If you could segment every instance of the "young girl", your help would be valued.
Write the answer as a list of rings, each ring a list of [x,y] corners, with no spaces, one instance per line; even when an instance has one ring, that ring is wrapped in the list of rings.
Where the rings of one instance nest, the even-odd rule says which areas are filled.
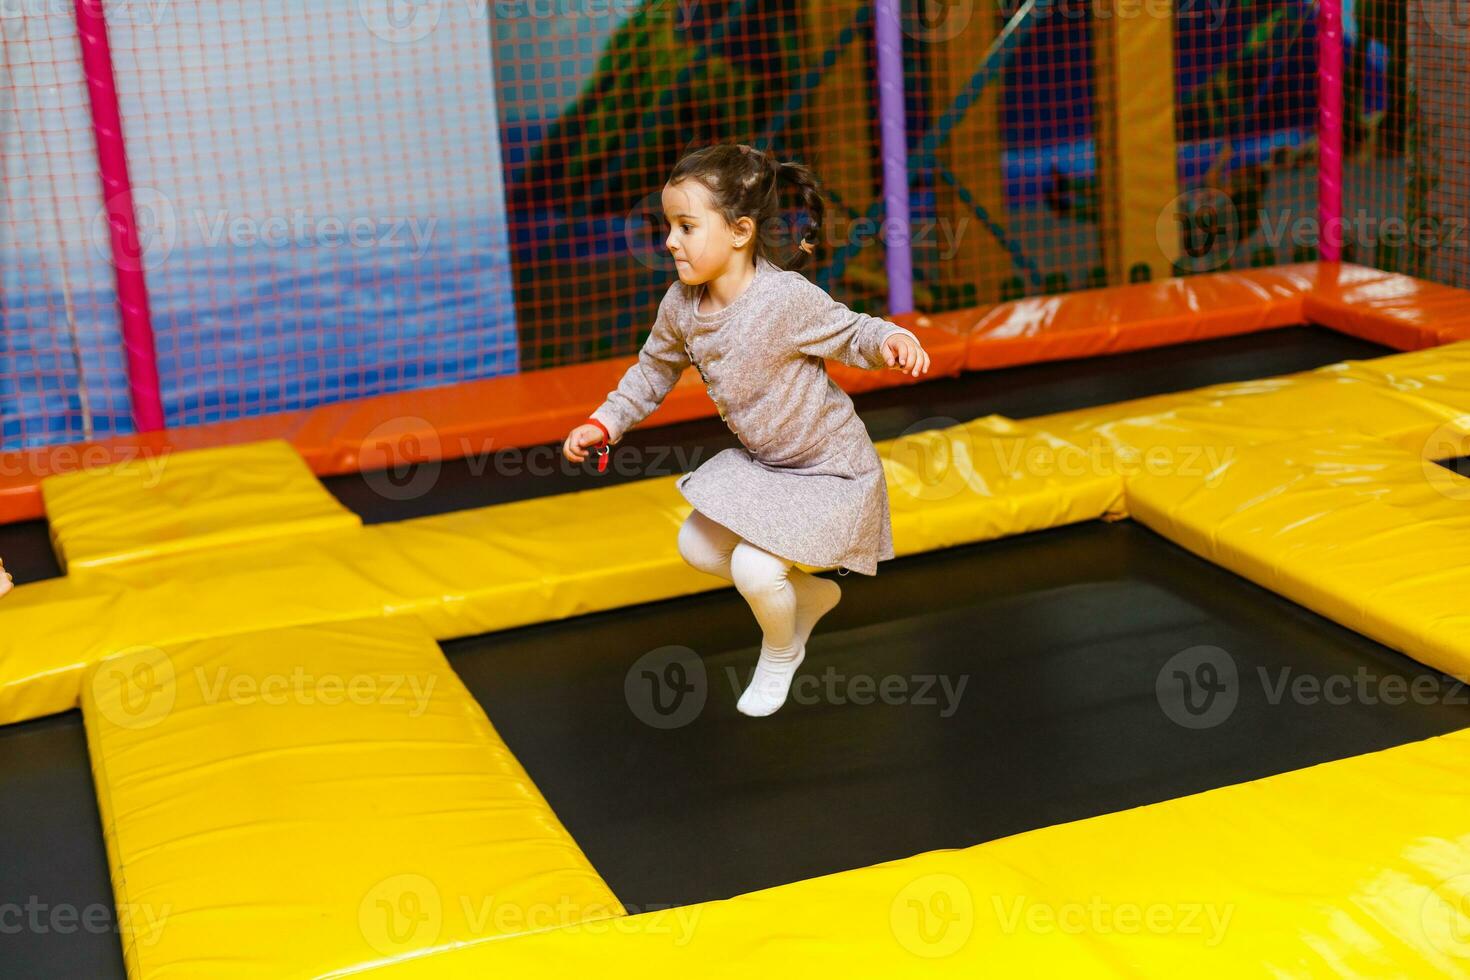
[[[764,636],[753,680],[737,703],[741,713],[768,716],[783,705],[814,625],[841,597],[839,584],[793,567],[795,563],[874,575],[878,561],[894,557],[887,491],[880,459],[848,395],[826,375],[824,357],[871,370],[887,366],[917,376],[928,371],[929,358],[913,333],[885,320],[852,312],[796,271],[813,254],[826,208],[810,170],[743,144],[722,144],[694,151],[678,162],[661,195],[670,227],[667,243],[680,277],[663,296],[650,336],[615,390],[564,442],[564,456],[580,464],[593,446],[603,453],[658,406],[689,364],[697,368],[715,405],[744,448],[724,449],[676,484],[694,509],[677,534],[680,554],[694,567],[732,582],[751,607]],[[783,186],[796,191],[810,219],[792,261],[780,262],[775,254]]]

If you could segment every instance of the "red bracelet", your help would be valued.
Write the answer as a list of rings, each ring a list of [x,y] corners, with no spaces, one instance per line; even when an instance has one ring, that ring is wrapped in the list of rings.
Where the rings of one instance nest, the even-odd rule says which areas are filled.
[[[595,418],[588,417],[587,422],[599,428],[603,434],[603,438],[596,448],[598,459],[597,469],[599,473],[605,472],[610,451],[610,433],[606,426]]]

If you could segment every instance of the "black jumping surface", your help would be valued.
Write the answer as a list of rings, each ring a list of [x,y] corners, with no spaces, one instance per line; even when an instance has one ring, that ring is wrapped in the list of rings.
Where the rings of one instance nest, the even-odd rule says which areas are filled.
[[[733,706],[758,652],[759,632],[745,603],[730,589],[444,644],[456,669],[615,894],[635,909],[692,903],[1152,803],[1470,727],[1470,691],[1440,674],[1195,556],[1132,522],[1096,522],[886,562],[876,577],[845,576],[843,600],[813,633],[795,700],[768,719],[746,719]],[[1394,689],[1372,683],[1369,698],[1355,695],[1358,671],[1368,678],[1434,678],[1437,703],[1389,703]],[[1183,707],[1184,680],[1190,679],[1196,716]],[[1297,683],[1326,684],[1318,693],[1290,694]],[[1211,676],[1187,650],[1217,666]],[[1200,683],[1222,689],[1210,700]]]
[[[887,562],[876,578],[845,576],[845,600],[817,629],[803,673],[824,684],[770,718],[755,722],[736,715],[730,669],[743,676],[755,656],[758,632],[744,603],[731,589],[445,644],[456,667],[616,894],[634,908],[697,901],[1151,802],[1470,726],[1470,711],[1440,675],[1192,556],[1130,522],[1078,526]],[[123,977],[106,864],[80,718],[74,712],[0,729],[0,923],[0,955],[0,977]],[[1086,361],[1052,363],[976,374],[860,396],[855,400],[874,440],[995,412],[1019,418],[1215,383],[1276,375],[1390,351],[1325,330],[1302,327]],[[536,456],[483,454],[439,465],[423,494],[383,493],[414,473],[334,477],[328,488],[368,521],[386,521],[592,487],[691,467],[736,442],[716,419],[631,432],[613,453],[635,465],[602,476],[560,464],[553,446]],[[1191,729],[1170,720],[1155,689],[1160,669],[1178,652],[1200,646],[1219,647],[1237,668],[1237,706],[1213,728]],[[1295,676],[1369,672],[1440,679],[1444,696],[1432,705],[1270,703],[1284,666]],[[705,670],[703,709],[680,728],[656,728],[642,721],[644,670],[624,689],[638,658],[677,643]],[[58,575],[43,522],[0,526],[0,555],[21,583]],[[678,678],[663,652],[642,663],[656,678]]]

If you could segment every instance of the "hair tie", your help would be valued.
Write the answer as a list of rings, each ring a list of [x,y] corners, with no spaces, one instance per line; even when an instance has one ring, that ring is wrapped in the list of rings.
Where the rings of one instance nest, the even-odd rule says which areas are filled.
[[[813,255],[815,251],[815,244],[808,241],[802,241],[798,247],[809,255]]]

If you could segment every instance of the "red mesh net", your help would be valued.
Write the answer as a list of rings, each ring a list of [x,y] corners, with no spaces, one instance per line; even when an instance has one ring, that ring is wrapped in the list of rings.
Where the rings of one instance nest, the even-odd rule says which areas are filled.
[[[748,142],[811,165],[827,190],[830,216],[811,276],[841,301],[866,312],[888,311],[873,6],[859,0],[342,0],[306,7],[277,0],[242,6],[204,0],[107,5],[168,421],[173,426],[631,353],[641,344],[673,271],[664,253],[659,189],[684,150],[716,139]],[[1171,270],[1127,259],[1130,247],[1178,252],[1181,274],[1315,257],[1316,5],[1305,0],[1180,0],[1173,4],[915,0],[901,4],[915,303],[928,311],[1119,282]],[[5,211],[0,223],[0,392],[6,447],[68,440],[127,428],[126,391],[86,101],[69,3],[0,19],[7,40],[0,88]],[[1347,9],[1346,100],[1348,257],[1465,285],[1466,25],[1463,0],[1359,3]],[[1147,78],[1128,56],[1129,17],[1156,18]],[[1393,220],[1437,233],[1394,246],[1383,234]],[[1172,114],[1155,145],[1138,144],[1136,130]]]
[[[130,427],[127,391],[122,376],[122,353],[87,93],[80,66],[74,21],[69,9],[53,10],[51,5],[27,6],[25,17],[8,8],[0,18],[0,445],[6,448],[28,447],[107,435]]]

